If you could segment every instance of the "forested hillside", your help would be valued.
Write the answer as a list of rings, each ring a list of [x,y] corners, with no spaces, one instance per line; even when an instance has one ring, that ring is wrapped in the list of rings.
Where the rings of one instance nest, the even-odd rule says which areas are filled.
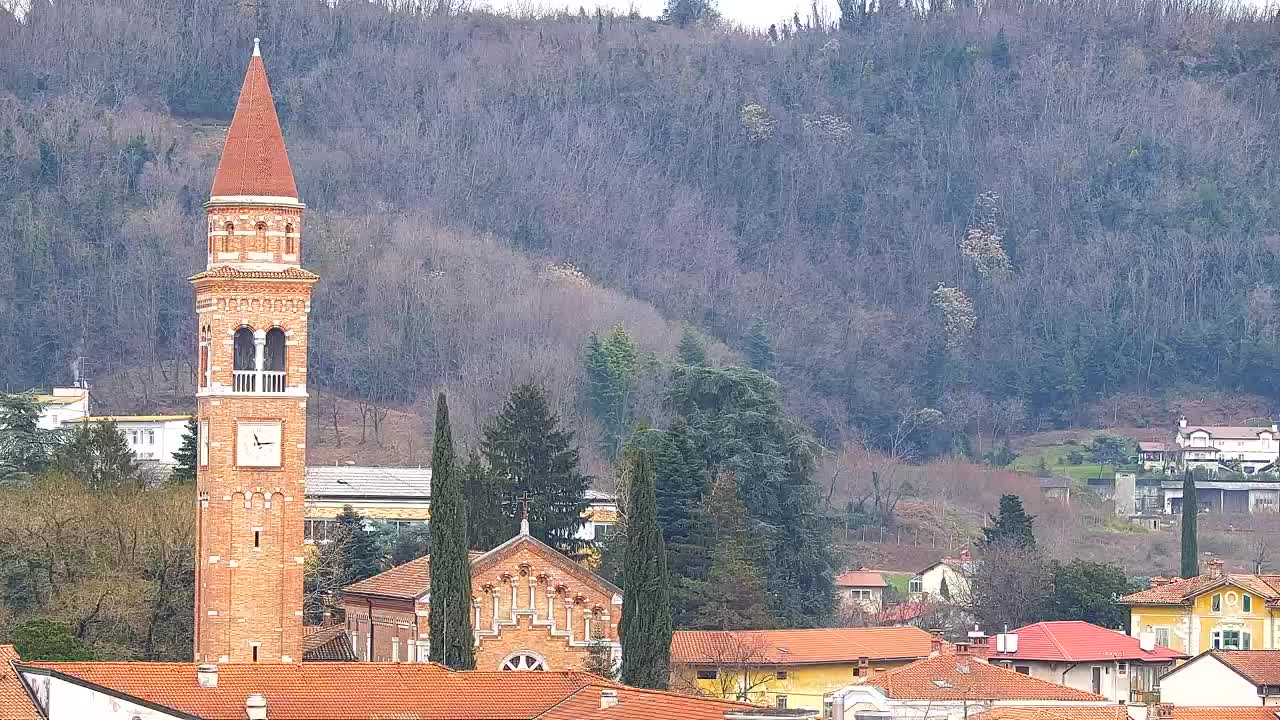
[[[97,375],[137,369],[171,378],[190,373],[193,321],[187,276],[197,271],[204,243],[203,203],[254,35],[261,38],[300,191],[309,208],[304,264],[320,274],[313,321],[312,374],[328,391],[383,406],[407,405],[433,387],[448,387],[463,415],[490,415],[512,384],[529,378],[546,383],[560,403],[573,404],[586,334],[622,321],[645,349],[669,353],[686,324],[744,354],[768,341],[790,407],[831,441],[859,429],[885,439],[919,408],[937,408],[952,435],[1011,424],[1070,425],[1088,400],[1117,391],[1155,392],[1192,381],[1280,397],[1280,257],[1273,122],[1280,102],[1280,29],[1268,17],[1230,16],[1204,3],[1059,0],[853,12],[830,27],[791,22],[761,34],[590,13],[540,19],[418,13],[414,3],[38,0],[22,22],[0,16],[0,389],[64,382],[71,359],[86,355]]]

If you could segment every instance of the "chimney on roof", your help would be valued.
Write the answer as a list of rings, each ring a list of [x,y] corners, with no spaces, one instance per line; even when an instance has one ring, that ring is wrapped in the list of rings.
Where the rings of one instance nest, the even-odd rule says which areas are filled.
[[[1217,578],[1222,576],[1224,561],[1216,558],[1206,564],[1205,574],[1210,577]]]
[[[264,695],[260,694],[250,694],[245,701],[245,707],[246,715],[248,720],[267,720],[268,716],[267,711],[267,701]]]
[[[1171,720],[1174,716],[1174,705],[1171,703],[1160,703],[1155,706],[1154,720]]]
[[[954,643],[954,654],[958,657],[967,657],[971,655],[971,646],[969,642],[964,641]]]
[[[613,707],[619,703],[617,691],[613,689],[602,689],[600,693],[600,705],[601,709],[607,709]]]
[[[944,642],[941,630],[933,630],[931,633],[931,644],[930,657],[935,657],[941,654],[944,644]]]
[[[1150,588],[1155,588],[1167,584],[1172,581],[1170,579],[1162,576],[1153,576],[1149,578],[1149,584]]]
[[[1148,630],[1139,633],[1139,647],[1142,652],[1154,652],[1156,644],[1155,639],[1155,632]]]
[[[1178,425],[1180,429],[1185,429],[1188,425],[1187,419],[1184,415],[1179,417],[1178,421]]]
[[[216,688],[218,685],[218,667],[214,664],[202,664],[197,667],[197,678],[199,687],[206,688]]]
[[[983,659],[989,658],[992,652],[989,636],[979,628],[979,625],[975,624],[974,629],[968,632],[968,641],[973,655],[978,658]]]

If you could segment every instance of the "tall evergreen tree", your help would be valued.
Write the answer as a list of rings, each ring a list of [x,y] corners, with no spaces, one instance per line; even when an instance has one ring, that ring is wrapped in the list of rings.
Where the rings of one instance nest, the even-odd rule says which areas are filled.
[[[619,635],[623,658],[621,672],[623,682],[634,687],[665,689],[669,684],[672,623],[667,555],[657,514],[653,456],[651,451],[637,448],[629,451],[629,465],[627,535],[623,585],[626,589],[619,627]]]
[[[778,625],[798,627],[822,625],[830,619],[832,596],[830,527],[819,511],[819,495],[813,476],[819,445],[805,429],[783,413],[779,383],[759,371],[741,368],[703,368],[676,365],[672,370],[667,402],[674,414],[688,422],[690,437],[711,478],[725,471],[736,478],[737,492],[753,525],[752,533],[763,541],[762,559],[773,616]]]
[[[59,433],[39,428],[40,406],[32,393],[0,394],[0,485],[29,480],[48,466],[51,453],[60,441]]]
[[[198,455],[198,427],[196,419],[192,419],[187,423],[180,446],[173,455],[176,465],[172,473],[172,479],[182,482],[194,482],[196,478]]]
[[[1181,524],[1181,574],[1184,579],[1199,576],[1198,535],[1198,502],[1195,473],[1189,470],[1184,473]]]
[[[636,375],[638,351],[634,342],[620,323],[614,326],[602,342],[593,332],[589,337],[584,360],[588,403],[593,413],[604,427],[603,450],[610,459],[615,458],[621,449],[624,439],[629,432],[632,418],[632,392]]]
[[[514,388],[502,411],[484,430],[481,450],[502,499],[502,506],[510,512],[517,508],[517,498],[527,493],[530,497],[528,508],[531,535],[569,555],[578,554],[586,543],[576,537],[583,523],[582,516],[587,507],[585,496],[589,479],[579,471],[579,455],[572,432],[559,428],[559,418],[552,412],[542,389],[537,385],[525,384]]]
[[[69,435],[65,443],[55,449],[49,466],[54,470],[78,479],[97,492],[141,487],[143,479],[142,473],[125,439],[113,422],[80,423]]]
[[[344,544],[342,561],[345,567],[345,585],[373,576],[381,571],[383,555],[380,544],[374,533],[366,529],[364,518],[349,505],[344,505],[343,510],[335,519]]]
[[[678,363],[690,366],[704,366],[708,363],[705,346],[698,334],[686,327],[676,348],[676,359]]]
[[[775,362],[775,354],[764,320],[756,320],[751,326],[746,339],[746,352],[749,365],[756,370],[767,373],[773,373]]]
[[[983,529],[984,537],[982,544],[988,546],[1000,546],[1013,547],[1031,550],[1036,548],[1036,541],[1033,530],[1034,517],[1026,514],[1022,500],[1018,495],[1006,494],[1001,497],[998,515],[990,515],[991,526]]]
[[[706,465],[690,437],[688,424],[682,419],[677,419],[668,432],[661,434],[656,456],[656,496],[658,521],[663,533],[672,581],[671,596],[674,623],[680,627],[687,625],[700,600],[710,563],[710,539],[708,535],[709,518],[705,506],[706,496],[709,492]]]
[[[508,504],[509,484],[499,479],[485,463],[479,452],[473,450],[463,470],[467,517],[468,538],[471,549],[486,551],[513,537],[518,527],[512,508]]]
[[[475,667],[471,613],[472,585],[468,552],[465,477],[455,458],[446,396],[441,392],[438,397],[432,460],[431,547],[430,575],[431,597],[429,624],[430,634],[430,660],[454,669],[469,670]]]
[[[738,491],[738,483],[730,473],[721,473],[713,484],[707,503],[714,527],[714,547],[706,581],[702,585],[701,601],[690,617],[689,627],[724,630],[737,629],[762,629],[777,626],[770,610],[770,601],[767,581],[760,562],[767,550],[763,536],[752,528],[759,523],[749,516]]]

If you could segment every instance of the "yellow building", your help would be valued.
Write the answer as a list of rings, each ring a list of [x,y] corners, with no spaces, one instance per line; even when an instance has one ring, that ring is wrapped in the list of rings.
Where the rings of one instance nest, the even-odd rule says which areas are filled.
[[[929,656],[939,645],[929,633],[913,627],[886,627],[882,628],[840,628],[740,631],[675,631],[671,647],[672,689],[723,699],[740,700],[781,708],[822,709],[825,695],[875,671],[889,670]]]
[[[1280,575],[1224,574],[1220,561],[1214,561],[1205,574],[1185,579],[1151,578],[1151,588],[1121,598],[1120,602],[1128,606],[1131,614],[1130,631],[1136,637],[1150,632],[1155,643],[1193,656],[1210,649],[1280,649]]]

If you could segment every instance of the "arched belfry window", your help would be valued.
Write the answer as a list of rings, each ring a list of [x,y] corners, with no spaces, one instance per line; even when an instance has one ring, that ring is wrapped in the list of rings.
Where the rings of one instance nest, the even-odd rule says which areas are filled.
[[[274,327],[267,332],[264,347],[262,392],[281,392],[285,391],[286,365],[286,338],[285,333],[280,327]]]
[[[233,346],[233,358],[234,390],[238,392],[257,392],[257,356],[254,332],[251,328],[241,327],[235,332]]]

